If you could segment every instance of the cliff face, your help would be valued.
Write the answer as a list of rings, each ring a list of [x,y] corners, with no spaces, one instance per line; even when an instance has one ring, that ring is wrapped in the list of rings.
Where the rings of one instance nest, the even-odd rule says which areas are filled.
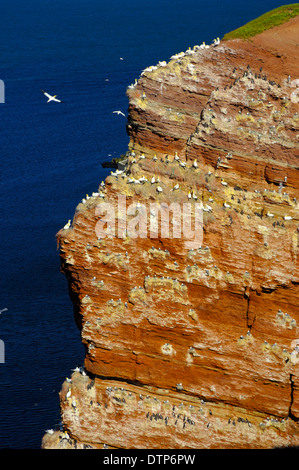
[[[128,131],[130,138],[128,164],[125,173],[113,172],[94,195],[77,206],[71,227],[58,232],[62,270],[67,277],[76,320],[86,349],[85,368],[77,370],[63,385],[60,394],[63,429],[44,435],[43,448],[81,447],[140,448],[264,448],[299,445],[299,354],[296,349],[296,341],[299,337],[298,188],[299,118],[294,79],[298,73],[298,46],[294,33],[299,24],[298,17],[249,41],[233,40],[203,49],[196,47],[144,71],[136,84],[128,88],[129,106]],[[204,208],[196,246],[188,246],[185,236],[149,236],[149,216],[144,228],[148,236],[135,238],[123,227],[116,235],[113,224],[101,234],[101,205],[109,202],[119,228],[123,219],[119,201],[122,195],[126,209],[138,202],[130,221],[141,209],[152,215],[153,203],[165,204],[202,203]]]

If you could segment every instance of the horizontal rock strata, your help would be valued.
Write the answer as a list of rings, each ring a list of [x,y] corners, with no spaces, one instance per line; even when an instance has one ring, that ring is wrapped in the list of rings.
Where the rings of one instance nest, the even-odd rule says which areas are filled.
[[[62,428],[45,434],[42,444],[44,448],[104,448],[267,448],[298,445],[299,385],[297,339],[299,344],[298,183],[299,129],[298,103],[294,100],[297,46],[290,42],[287,56],[275,49],[277,43],[269,40],[281,30],[281,37],[287,41],[291,31],[283,25],[267,33],[267,44],[262,34],[251,42],[236,40],[205,48],[195,47],[145,70],[137,82],[128,88],[129,114],[127,127],[130,138],[128,163],[125,172],[114,171],[93,195],[78,204],[71,227],[59,231],[61,267],[67,278],[75,316],[86,350],[84,367],[75,371],[63,385],[60,393]],[[177,238],[174,234],[150,236],[150,218],[155,202],[162,211],[163,203],[187,204],[202,204],[202,240],[193,247],[185,237]],[[129,210],[136,203],[130,221],[144,210],[148,216],[145,225],[146,237],[132,238],[123,224],[123,214],[120,210],[120,196],[125,197],[123,209]],[[102,218],[101,205],[108,202],[115,209],[115,226],[106,227],[105,236],[99,236]],[[299,23],[296,18],[291,23],[291,29]]]

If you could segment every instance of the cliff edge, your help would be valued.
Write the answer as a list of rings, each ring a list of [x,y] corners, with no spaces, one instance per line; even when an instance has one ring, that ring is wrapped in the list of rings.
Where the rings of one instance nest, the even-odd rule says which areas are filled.
[[[93,194],[77,205],[72,224],[59,231],[61,267],[67,278],[75,316],[86,350],[84,367],[77,368],[63,384],[60,393],[62,428],[45,433],[42,448],[269,448],[299,445],[299,351],[299,262],[298,258],[299,96],[296,79],[299,75],[298,16],[249,40],[236,39],[195,46],[143,71],[138,81],[128,88],[129,112],[127,127],[130,139],[126,169],[112,172]],[[168,220],[183,207],[190,208],[189,231],[165,231]]]

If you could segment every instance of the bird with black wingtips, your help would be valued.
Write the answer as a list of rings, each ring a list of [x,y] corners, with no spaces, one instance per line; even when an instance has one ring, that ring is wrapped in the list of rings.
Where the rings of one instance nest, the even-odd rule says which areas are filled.
[[[57,96],[58,95],[53,95],[53,96],[49,94],[43,90],[41,90],[48,99],[47,103],[51,101],[62,102],[62,101],[56,98]]]

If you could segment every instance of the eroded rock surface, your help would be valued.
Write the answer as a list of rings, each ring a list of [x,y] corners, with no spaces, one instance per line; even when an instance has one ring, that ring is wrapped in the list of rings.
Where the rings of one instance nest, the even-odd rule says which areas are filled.
[[[206,48],[195,47],[145,70],[137,82],[128,88],[129,105],[128,132],[130,137],[128,165],[124,173],[113,172],[92,196],[78,205],[70,228],[61,230],[58,235],[62,270],[67,277],[76,320],[86,349],[84,369],[76,370],[68,381],[64,382],[60,394],[63,429],[44,434],[43,448],[267,448],[299,445],[299,353],[296,348],[299,331],[298,211],[299,109],[293,80],[299,76],[298,47],[293,33],[299,25],[298,17],[247,42],[239,40],[221,42],[219,46]],[[185,238],[161,237],[133,238],[124,230],[99,238],[100,205],[108,202],[114,206],[117,228],[122,224],[118,203],[120,196],[125,196],[127,209],[133,202],[146,210],[150,216],[152,203],[203,203],[203,239],[199,247],[187,248]]]

